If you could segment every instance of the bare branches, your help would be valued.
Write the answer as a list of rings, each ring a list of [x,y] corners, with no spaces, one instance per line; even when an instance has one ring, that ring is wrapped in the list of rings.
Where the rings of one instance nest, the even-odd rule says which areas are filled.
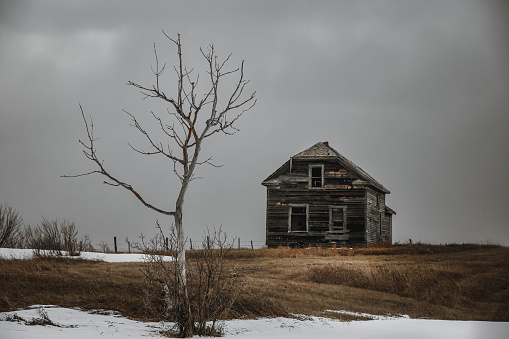
[[[83,152],[88,159],[94,162],[97,166],[98,170],[76,175],[62,175],[67,178],[84,176],[92,174],[100,174],[108,178],[110,180],[103,183],[113,186],[120,186],[131,192],[145,206],[155,211],[165,215],[174,215],[176,212],[162,210],[150,204],[130,185],[118,179],[110,174],[105,168],[97,156],[94,143],[97,139],[94,139],[93,132],[93,122],[91,117],[89,124],[87,121],[84,114],[83,108],[80,103],[80,108],[87,132],[88,142],[79,141],[84,148]]]
[[[248,96],[244,96],[245,88],[250,82],[244,78],[244,61],[240,67],[232,70],[226,70],[226,65],[230,60],[231,54],[222,60],[217,55],[213,44],[209,45],[206,51],[200,49],[202,55],[205,59],[208,67],[209,83],[208,88],[199,101],[197,92],[199,79],[199,74],[194,82],[192,75],[193,69],[188,70],[183,63],[180,35],[175,39],[170,37],[163,30],[163,34],[177,47],[178,61],[174,69],[176,75],[177,89],[175,99],[166,95],[160,87],[160,80],[166,64],[160,69],[156,48],[154,44],[155,65],[152,69],[155,78],[155,85],[150,87],[141,85],[129,80],[128,85],[137,87],[145,98],[158,98],[170,104],[171,109],[167,113],[174,121],[170,124],[164,123],[162,118],[152,111],[151,114],[162,132],[173,141],[180,156],[175,156],[176,152],[170,146],[164,147],[161,142],[156,142],[138,122],[133,115],[125,111],[131,118],[134,126],[146,137],[152,150],[145,151],[129,146],[139,153],[147,155],[161,154],[174,161],[174,173],[178,175],[181,181],[192,178],[195,165],[209,164],[217,167],[208,160],[204,161],[198,161],[199,150],[204,139],[218,132],[230,135],[239,131],[234,125],[241,116],[256,104],[255,91]],[[231,95],[220,109],[219,92],[223,79],[234,74],[240,74],[231,91]],[[182,166],[182,174],[178,174],[176,164]],[[207,117],[200,118],[205,112],[206,107],[209,112]],[[234,110],[241,110],[236,114],[230,116]]]
[[[191,336],[196,325],[192,323],[194,311],[191,306],[186,279],[185,241],[183,227],[183,212],[184,198],[190,181],[201,178],[195,175],[196,166],[207,164],[216,167],[221,167],[213,163],[211,156],[205,160],[199,160],[202,144],[205,139],[219,132],[229,135],[239,130],[234,125],[242,115],[256,104],[255,92],[245,95],[249,81],[244,79],[244,61],[239,67],[228,70],[227,65],[231,58],[231,54],[222,60],[218,57],[213,45],[209,45],[207,51],[199,49],[207,64],[207,77],[199,83],[200,77],[193,74],[193,68],[188,69],[184,64],[180,36],[173,38],[162,32],[176,47],[178,58],[174,70],[176,77],[176,92],[171,97],[164,92],[161,80],[167,65],[160,66],[156,45],[154,44],[155,65],[151,69],[156,81],[152,86],[146,86],[130,81],[127,84],[136,88],[142,93],[144,99],[158,99],[169,106],[163,116],[150,110],[150,115],[154,120],[157,133],[147,127],[142,119],[124,109],[124,113],[130,117],[132,126],[143,135],[148,148],[144,149],[128,144],[135,152],[149,156],[161,155],[170,161],[174,173],[180,180],[180,187],[173,211],[162,210],[150,204],[130,185],[107,171],[96,152],[92,117],[88,123],[80,104],[81,115],[84,121],[88,139],[84,142],[80,141],[85,157],[95,164],[96,170],[89,172],[65,177],[78,177],[96,174],[106,177],[104,184],[123,188],[129,191],[145,206],[164,215],[173,216],[175,228],[175,251],[176,258],[175,293],[179,307],[178,312],[182,317],[179,331],[181,336]],[[211,289],[207,297],[214,296],[212,304],[216,303],[215,295],[218,291]],[[165,276],[162,280],[167,283],[171,277]],[[150,275],[146,275],[150,281],[156,280]],[[223,100],[222,93],[230,93]],[[165,141],[160,141],[157,136],[162,136]],[[224,273],[220,270],[220,277]]]
[[[156,123],[157,128],[167,140],[162,143],[150,129],[145,128],[134,114],[124,110],[131,120],[131,125],[143,135],[148,145],[148,150],[128,144],[135,152],[149,156],[162,155],[171,161],[174,173],[181,181],[181,185],[175,211],[162,210],[150,204],[130,185],[108,172],[96,154],[92,117],[88,123],[80,104],[81,111],[87,134],[87,142],[80,141],[85,157],[95,163],[96,170],[85,173],[63,177],[79,177],[98,173],[106,177],[105,183],[117,187],[122,187],[130,192],[147,207],[166,215],[174,215],[179,211],[190,180],[198,178],[193,174],[197,165],[208,165],[220,167],[212,163],[212,158],[199,160],[201,145],[204,139],[216,133],[233,134],[238,130],[234,125],[242,115],[256,104],[255,92],[245,96],[246,86],[250,83],[245,78],[243,60],[240,67],[229,70],[226,67],[231,58],[231,54],[222,60],[218,57],[212,44],[205,50],[199,49],[207,64],[208,85],[200,82],[200,88],[205,88],[200,97],[198,93],[199,75],[193,76],[193,68],[189,69],[184,65],[180,35],[173,39],[163,31],[163,33],[176,47],[178,59],[175,66],[177,91],[173,97],[166,94],[161,87],[161,79],[166,68],[166,63],[161,68],[156,45],[154,44],[155,65],[151,67],[156,82],[151,86],[146,86],[130,81],[127,84],[136,88],[143,94],[143,99],[158,99],[170,105],[164,117],[151,110],[150,114]],[[220,101],[219,94],[223,84],[230,86],[231,91],[224,101]],[[237,80],[232,81],[225,78],[238,74]]]
[[[250,82],[244,79],[244,60],[241,64],[241,67],[231,71],[223,71],[223,68],[230,58],[230,54],[224,61],[219,62],[213,45],[209,45],[208,54],[201,50],[203,56],[206,60],[209,68],[208,72],[210,79],[211,89],[204,99],[207,100],[212,96],[211,103],[212,105],[210,117],[207,121],[207,125],[215,128],[203,134],[204,139],[218,132],[222,132],[226,134],[234,134],[238,129],[234,127],[234,124],[242,114],[252,108],[256,103],[255,92],[243,100],[242,96],[245,86]],[[222,78],[240,71],[240,76],[228,101],[222,110],[218,110],[218,101],[219,83]],[[228,121],[227,116],[229,112],[237,109],[249,104],[250,105]]]

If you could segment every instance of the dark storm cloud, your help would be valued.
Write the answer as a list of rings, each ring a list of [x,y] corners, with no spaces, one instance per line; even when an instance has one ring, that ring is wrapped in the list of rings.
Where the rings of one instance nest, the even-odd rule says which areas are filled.
[[[387,203],[398,212],[394,220],[394,240],[417,240],[438,242],[491,241],[509,244],[507,188],[509,105],[508,3],[501,1],[277,1],[104,2],[96,1],[4,1],[0,3],[0,158],[0,200],[20,210],[27,222],[35,223],[43,218],[70,218],[97,242],[117,236],[134,238],[142,232],[150,235],[156,218],[162,218],[141,207],[128,193],[101,184],[101,178],[61,179],[59,175],[85,172],[94,168],[82,156],[77,139],[85,138],[78,102],[93,116],[100,154],[110,169],[138,187],[154,203],[171,207],[177,181],[171,177],[171,166],[160,160],[144,158],[131,152],[127,142],[145,147],[143,138],[135,133],[121,109],[138,114],[165,109],[159,103],[138,100],[141,94],[124,84],[129,80],[149,85],[153,82],[150,65],[154,64],[153,45],[155,41],[161,58],[172,64],[175,53],[160,32],[162,28],[171,35],[181,32],[187,64],[202,70],[199,48],[213,42],[221,56],[232,52],[232,68],[245,58],[246,74],[259,98],[257,106],[239,121],[240,132],[234,137],[217,137],[204,147],[204,156],[212,155],[224,168],[200,168],[203,179],[192,183],[187,200],[186,224],[190,238],[199,239],[206,223],[212,227],[221,224],[231,236],[264,241],[265,194],[260,182],[292,155],[319,141],[327,141],[391,190]],[[172,86],[168,70],[165,86]]]

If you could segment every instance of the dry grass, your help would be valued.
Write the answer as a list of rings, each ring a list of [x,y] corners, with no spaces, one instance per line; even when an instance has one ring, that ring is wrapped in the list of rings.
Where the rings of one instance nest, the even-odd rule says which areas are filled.
[[[352,249],[291,249],[287,248],[252,250],[232,250],[228,260],[239,266],[240,278],[245,289],[228,317],[282,316],[292,314],[336,316],[326,310],[344,310],[377,314],[407,314],[413,317],[441,319],[509,321],[509,247],[483,245],[416,245]],[[107,263],[68,259],[40,258],[31,260],[0,260],[0,312],[36,304],[54,304],[69,307],[116,310],[127,316],[138,319],[155,320],[145,303],[145,282],[139,270],[141,263]],[[343,320],[353,318],[340,315]]]
[[[29,260],[10,260],[0,259],[0,310],[3,311],[26,307],[35,304],[43,304],[58,305],[66,307],[80,307],[86,309],[95,309],[116,310],[124,314],[141,319],[150,318],[151,314],[143,302],[144,288],[143,276],[137,271],[137,267],[132,264],[116,264],[68,258],[42,257]]]

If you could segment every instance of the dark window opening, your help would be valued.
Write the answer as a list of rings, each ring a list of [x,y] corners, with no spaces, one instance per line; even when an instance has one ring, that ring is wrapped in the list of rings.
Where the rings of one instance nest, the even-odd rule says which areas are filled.
[[[322,168],[321,166],[319,167],[311,167],[311,187],[315,187],[319,188],[322,187]]]
[[[290,226],[290,230],[293,232],[303,231],[307,231],[307,208],[305,207],[291,207]]]
[[[345,220],[345,212],[343,208],[332,208],[331,211],[331,229],[329,230],[333,231],[344,230],[346,225]]]

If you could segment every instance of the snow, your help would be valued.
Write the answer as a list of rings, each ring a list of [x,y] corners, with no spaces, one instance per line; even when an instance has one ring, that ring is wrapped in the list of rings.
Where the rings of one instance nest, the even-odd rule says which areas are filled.
[[[143,262],[145,259],[145,255],[141,253],[109,253],[87,252],[82,252],[80,256],[70,257],[68,258],[80,258],[90,260],[96,260],[113,263],[124,262]],[[29,249],[20,249],[0,248],[0,257],[8,259],[28,259],[33,257],[33,250]],[[171,257],[165,255],[164,260],[171,260]]]
[[[407,316],[382,316],[338,310],[328,310],[328,312],[362,316],[374,320],[343,322],[333,319],[295,315],[294,318],[266,318],[251,320],[233,320],[225,322],[225,338],[248,339],[271,339],[346,338],[350,339],[373,338],[385,339],[404,338],[422,339],[427,338],[440,339],[451,338],[474,339],[480,338],[501,339],[509,339],[509,322],[449,321],[443,320],[411,319]],[[100,310],[93,312],[48,305],[35,305],[27,309],[8,312],[0,312],[0,339],[20,339],[31,338],[46,339],[53,338],[96,339],[105,337],[116,338],[132,338],[163,337],[159,332],[164,326],[160,323],[140,322],[128,319],[110,311]],[[84,252],[80,257],[93,260],[102,260],[108,262],[132,262],[143,261],[143,254],[111,254]],[[29,258],[33,255],[31,250],[0,249],[0,257],[18,259]],[[54,325],[27,325],[33,319],[40,319],[45,314]]]
[[[225,338],[248,339],[270,339],[347,338],[351,339],[370,338],[390,339],[399,338],[411,338],[415,339],[428,338],[438,339],[452,338],[473,339],[478,338],[507,339],[509,334],[509,323],[505,322],[450,321],[417,319],[410,319],[406,317],[389,317],[379,320],[344,322],[331,319],[315,317],[297,317],[295,318],[267,318],[252,320],[232,320],[225,323]],[[116,338],[132,338],[163,337],[159,332],[162,327],[160,323],[147,323],[130,320],[111,312],[104,311],[91,313],[75,309],[63,308],[55,306],[34,306],[28,309],[11,312],[0,313],[0,338],[5,339],[22,339],[29,338],[48,339],[53,338],[96,339],[105,337]],[[15,314],[26,321],[40,317],[42,308],[48,317],[56,326],[28,325],[21,321],[6,321],[8,315],[12,318]]]

